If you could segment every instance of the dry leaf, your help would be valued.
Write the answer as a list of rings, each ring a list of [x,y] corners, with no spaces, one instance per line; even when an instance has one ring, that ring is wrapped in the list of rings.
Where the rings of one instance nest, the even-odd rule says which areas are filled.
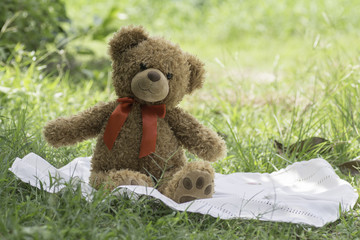
[[[286,152],[286,147],[284,148],[282,143],[281,143],[276,140],[274,140],[274,146],[278,154],[283,154],[284,152],[285,150]]]
[[[288,153],[288,154],[297,153],[308,153],[313,151],[317,149],[319,153],[325,153],[331,151],[332,147],[329,141],[323,138],[317,137],[312,137],[310,138],[309,138],[291,145],[289,147],[283,146],[283,144],[275,140],[274,141],[274,146],[279,154]]]
[[[357,175],[360,174],[360,160],[358,159],[354,159],[356,160],[349,161],[342,164],[338,166],[341,172],[345,174]]]

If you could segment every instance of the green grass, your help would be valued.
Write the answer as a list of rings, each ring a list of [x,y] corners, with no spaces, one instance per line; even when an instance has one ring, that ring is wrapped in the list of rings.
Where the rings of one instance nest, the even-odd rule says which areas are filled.
[[[305,1],[290,3],[286,1],[137,1],[120,2],[109,0],[101,4],[96,1],[73,1],[67,0],[67,10],[72,23],[63,27],[76,35],[65,49],[75,57],[68,60],[63,52],[48,46],[54,53],[50,56],[41,49],[35,52],[25,52],[20,44],[13,49],[12,56],[5,62],[0,63],[0,206],[0,239],[220,239],[360,239],[359,201],[351,212],[342,215],[340,219],[321,228],[285,223],[262,222],[255,220],[222,220],[197,214],[174,212],[162,204],[145,198],[133,203],[127,199],[105,198],[101,192],[95,194],[95,200],[89,203],[82,199],[79,191],[69,188],[58,194],[50,194],[34,188],[18,180],[8,170],[15,158],[33,151],[59,168],[78,156],[91,156],[94,140],[83,142],[75,146],[56,149],[51,148],[43,139],[41,131],[46,122],[57,117],[71,115],[94,105],[100,101],[108,101],[115,98],[110,81],[110,64],[106,54],[106,42],[111,32],[126,24],[142,24],[153,34],[159,34],[180,44],[182,48],[200,57],[206,63],[207,79],[204,88],[183,99],[181,105],[203,123],[219,132],[225,137],[228,148],[228,157],[213,164],[217,172],[228,174],[234,172],[272,172],[297,161],[307,160],[320,155],[315,152],[281,156],[276,153],[271,140],[275,139],[287,145],[314,136],[326,138],[335,144],[333,151],[319,156],[329,161],[341,178],[347,180],[359,191],[360,177],[341,174],[337,166],[360,155],[360,82],[359,4],[355,0],[333,1]],[[54,55],[61,57],[50,67],[44,63]]]

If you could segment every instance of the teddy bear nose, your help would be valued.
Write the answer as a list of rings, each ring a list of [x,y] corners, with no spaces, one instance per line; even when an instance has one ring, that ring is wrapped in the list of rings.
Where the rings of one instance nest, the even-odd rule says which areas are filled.
[[[160,74],[154,71],[149,71],[147,75],[149,79],[153,82],[159,81],[161,77]]]

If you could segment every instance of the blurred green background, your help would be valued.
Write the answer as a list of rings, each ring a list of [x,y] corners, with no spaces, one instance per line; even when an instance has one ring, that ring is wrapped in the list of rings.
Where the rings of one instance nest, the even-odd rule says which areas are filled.
[[[28,149],[15,146],[19,139],[10,136],[13,132],[7,123],[12,121],[18,125],[19,113],[29,116],[25,120],[31,123],[22,128],[26,135],[31,135],[41,146],[41,152],[52,155],[73,152],[63,157],[69,160],[74,155],[91,155],[94,141],[87,141],[72,147],[60,149],[55,152],[45,143],[41,134],[43,125],[51,119],[76,113],[96,104],[100,101],[108,101],[116,98],[111,83],[111,63],[107,54],[107,43],[115,31],[128,24],[142,25],[153,35],[160,35],[178,44],[185,50],[196,55],[205,62],[207,73],[206,85],[194,95],[185,97],[181,105],[201,121],[226,137],[229,151],[228,157],[214,166],[221,172],[246,171],[271,171],[297,160],[294,155],[286,161],[275,153],[270,139],[279,139],[287,144],[315,135],[335,141],[352,143],[338,149],[334,154],[326,157],[336,162],[342,162],[360,154],[358,129],[359,89],[359,40],[360,4],[354,0],[320,1],[244,0],[240,1],[224,0],[125,1],[21,0],[3,0],[0,17],[0,107],[5,138],[15,150],[8,152],[11,156],[25,154]]]
[[[225,54],[230,55],[235,52],[239,54],[237,62],[243,65],[266,67],[270,67],[276,54],[292,57],[308,53],[305,49],[312,47],[320,47],[316,44],[322,43],[322,47],[326,47],[327,42],[337,41],[337,46],[344,47],[357,43],[359,35],[358,23],[360,22],[359,12],[360,8],[358,3],[353,0],[331,1],[296,1],[274,0],[263,1],[203,0],[141,1],[137,0],[131,1],[100,1],[90,0],[86,1],[46,0],[3,0],[0,17],[1,33],[1,44],[0,48],[2,60],[6,60],[16,43],[21,43],[27,51],[38,50],[54,51],[54,49],[64,49],[75,57],[90,55],[90,57],[101,58],[106,56],[106,43],[110,36],[122,26],[130,24],[143,25],[153,34],[160,35],[180,44],[184,49],[193,52],[205,59],[220,58]]]
[[[181,105],[201,121],[226,137],[229,151],[227,158],[214,165],[218,171],[227,173],[237,171],[272,171],[298,159],[293,156],[286,160],[275,154],[271,139],[278,139],[288,144],[316,135],[338,142],[352,143],[341,147],[333,154],[326,157],[336,162],[343,162],[354,156],[360,155],[358,127],[359,91],[359,40],[360,4],[354,0],[320,1],[244,0],[240,1],[226,0],[221,1],[213,0],[132,1],[14,0],[3,0],[0,17],[0,107],[5,139],[12,143],[8,155],[15,156],[27,153],[28,148],[16,146],[20,140],[12,136],[14,131],[10,123],[19,124],[20,114],[26,116],[22,127],[25,136],[29,135],[39,143],[38,149],[51,156],[58,154],[68,160],[74,155],[91,155],[94,141],[87,141],[74,146],[53,151],[44,141],[40,131],[46,122],[57,117],[74,114],[102,101],[108,101],[116,98],[111,83],[111,63],[107,54],[107,43],[115,31],[126,25],[142,25],[153,35],[160,35],[178,44],[185,50],[196,55],[205,62],[207,73],[205,86],[194,95],[185,97]]]

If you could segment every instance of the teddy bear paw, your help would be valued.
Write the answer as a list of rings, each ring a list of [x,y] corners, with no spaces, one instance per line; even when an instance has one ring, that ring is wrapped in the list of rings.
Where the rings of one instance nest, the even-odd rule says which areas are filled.
[[[188,173],[183,177],[179,181],[178,187],[176,188],[174,196],[174,200],[179,203],[183,203],[194,200],[199,199],[207,198],[211,198],[214,191],[214,181],[212,176],[208,172],[202,171],[193,171]]]
[[[127,179],[118,183],[120,185],[135,185],[148,186],[148,183],[147,182],[140,179],[130,178],[128,179]]]
[[[149,187],[150,184],[149,183],[145,181],[140,179],[130,178],[125,180],[124,179],[118,180],[120,179],[113,179],[105,183],[105,189],[109,189],[112,190],[119,186],[126,185],[136,185]]]
[[[109,172],[107,180],[105,184],[105,188],[107,189],[111,189],[111,190],[117,187],[117,186],[126,185],[139,185],[143,186],[152,187],[153,185],[151,178],[141,173],[133,171],[127,170],[114,170]]]

